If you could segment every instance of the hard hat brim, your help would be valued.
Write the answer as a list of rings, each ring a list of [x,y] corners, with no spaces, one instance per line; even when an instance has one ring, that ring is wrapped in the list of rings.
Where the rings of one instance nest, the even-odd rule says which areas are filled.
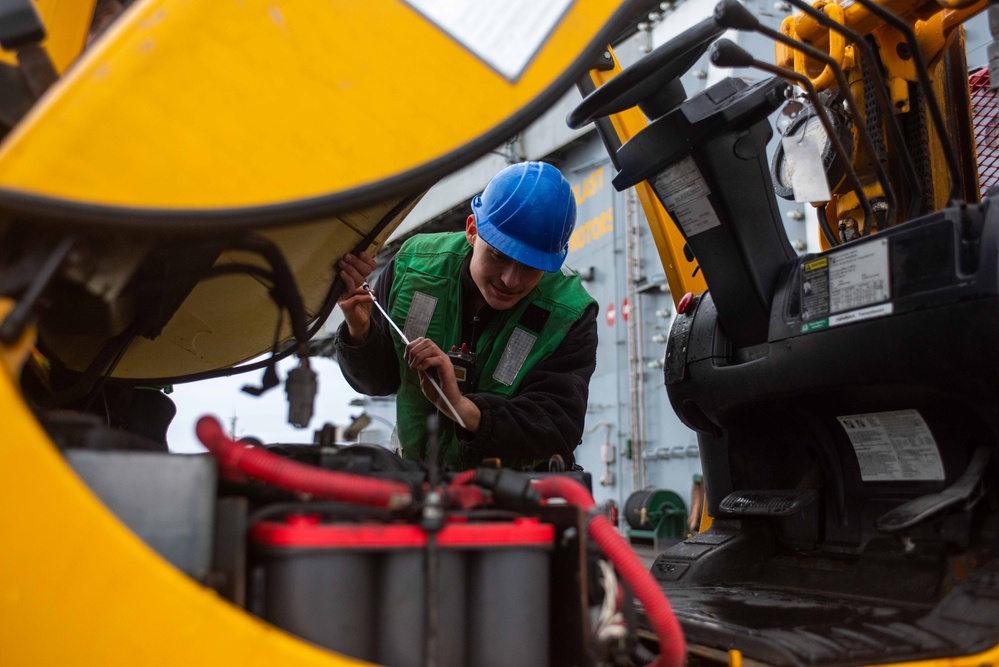
[[[529,267],[547,272],[559,271],[567,254],[567,247],[557,253],[549,253],[538,250],[524,243],[504,234],[495,227],[490,225],[482,225],[477,227],[477,234],[484,241],[499,252]]]

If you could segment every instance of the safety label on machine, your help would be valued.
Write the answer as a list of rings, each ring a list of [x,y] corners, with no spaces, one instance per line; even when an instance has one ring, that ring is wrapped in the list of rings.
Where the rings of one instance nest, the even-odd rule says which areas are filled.
[[[829,256],[829,277],[830,313],[836,313],[887,300],[889,296],[888,240],[882,239],[875,242],[864,243],[852,248],[848,247]]]
[[[894,310],[890,300],[889,257],[887,241],[883,239],[846,248],[803,263],[800,291],[802,323],[801,332],[806,332],[850,323],[864,319],[890,314]]]
[[[517,80],[575,0],[477,0],[473,2],[456,2],[452,0],[404,0],[409,5],[492,68],[511,81]]]
[[[856,454],[863,481],[944,480],[945,474],[938,447],[924,419],[916,409],[893,411],[836,417],[851,442]]]
[[[657,195],[665,207],[683,230],[686,236],[689,237],[720,225],[720,221],[708,197],[711,191],[691,156],[689,156],[668,167],[655,178],[652,184]]]

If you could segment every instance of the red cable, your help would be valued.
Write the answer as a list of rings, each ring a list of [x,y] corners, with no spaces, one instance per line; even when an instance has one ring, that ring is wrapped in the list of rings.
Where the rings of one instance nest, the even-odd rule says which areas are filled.
[[[597,504],[586,489],[580,484],[566,477],[552,476],[533,481],[533,486],[545,498],[559,497],[587,512]]]
[[[233,441],[227,436],[218,420],[206,415],[197,421],[196,432],[198,437],[225,469],[236,469],[247,475],[295,492],[304,493],[317,497],[365,505],[396,509],[409,505],[412,499],[409,487],[401,482],[393,482],[326,470],[298,463],[270,453],[262,449]]]
[[[591,535],[631,587],[640,601],[659,638],[661,652],[658,664],[664,667],[682,667],[686,658],[686,648],[682,630],[673,612],[665,595],[657,583],[629,546],[606,517],[599,514],[590,521],[589,530]]]
[[[462,509],[470,509],[482,506],[488,501],[482,489],[470,484],[477,479],[477,472],[474,468],[460,473],[453,478],[446,489],[447,506],[456,506]]]
[[[606,516],[596,515],[589,519],[588,530],[591,536],[634,592],[641,603],[660,641],[660,656],[656,663],[657,667],[683,667],[686,657],[686,647],[681,628],[662,590],[633,551]],[[593,498],[579,483],[564,477],[548,477],[534,482],[535,487],[545,498],[560,497],[587,512],[595,506]]]
[[[463,486],[468,484],[477,478],[477,472],[474,468],[469,470],[466,470],[460,473],[451,481],[450,486],[453,487]]]

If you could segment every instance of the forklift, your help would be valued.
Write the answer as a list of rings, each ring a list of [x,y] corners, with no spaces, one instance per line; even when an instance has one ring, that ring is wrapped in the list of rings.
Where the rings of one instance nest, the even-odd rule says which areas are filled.
[[[693,664],[864,665],[895,663],[969,665],[992,664],[999,653],[999,501],[994,483],[999,442],[999,352],[993,342],[999,317],[999,214],[979,191],[961,21],[985,8],[985,3],[910,2],[790,3],[800,10],[777,31],[766,28],[739,2],[723,0],[709,17],[610,78],[593,72],[591,91],[567,118],[572,127],[595,121],[616,166],[615,188],[648,187],[683,236],[682,251],[697,262],[708,290],[682,298],[664,355],[664,385],[674,411],[697,434],[710,527],[659,554],[651,568],[681,620]],[[798,256],[788,243],[776,205],[777,195],[812,204],[822,233],[824,251]],[[713,65],[764,73],[756,82],[730,77],[688,99],[678,78],[707,52]],[[776,41],[776,64],[760,61],[721,34],[727,29],[762,35]],[[791,118],[771,161],[765,149],[773,133],[769,117],[782,107]],[[630,136],[611,118],[637,106],[649,122]]]

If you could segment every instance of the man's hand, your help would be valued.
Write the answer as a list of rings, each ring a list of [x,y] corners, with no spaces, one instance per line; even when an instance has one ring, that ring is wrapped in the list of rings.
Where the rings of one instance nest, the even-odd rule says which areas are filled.
[[[343,313],[351,337],[356,341],[362,341],[366,338],[370,324],[370,317],[372,306],[371,298],[362,287],[370,274],[376,267],[376,261],[363,252],[358,255],[348,254],[335,264],[345,285],[345,289],[338,303]]]
[[[417,338],[410,342],[404,353],[404,359],[410,368],[420,373],[420,387],[425,396],[447,417],[453,419],[451,412],[427,377],[433,376],[465,424],[467,430],[474,433],[478,430],[481,414],[475,403],[462,395],[458,387],[451,359],[432,341],[425,338]]]

